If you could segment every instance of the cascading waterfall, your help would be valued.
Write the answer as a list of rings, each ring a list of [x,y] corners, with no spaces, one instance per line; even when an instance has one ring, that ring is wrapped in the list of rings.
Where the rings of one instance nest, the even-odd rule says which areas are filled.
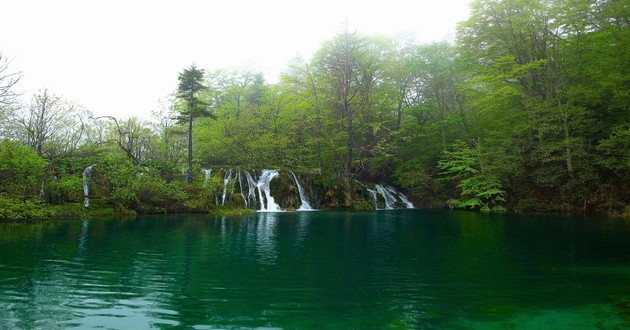
[[[398,196],[401,200],[406,206],[408,208],[415,208],[415,206],[403,193],[399,192],[398,191]]]
[[[223,190],[220,198],[219,193],[215,194],[215,205],[225,205],[235,193],[239,193],[243,199],[244,208],[257,209],[262,212],[279,212],[283,210],[271,194],[270,187],[271,180],[279,176],[278,170],[262,170],[260,176],[252,175],[248,171],[235,168],[224,169]],[[355,179],[355,182],[360,185],[369,193],[369,199],[373,204],[375,210],[390,210],[398,208],[415,208],[412,202],[402,193],[392,186],[381,184],[372,184],[366,185]],[[306,189],[300,182],[297,176],[293,171],[289,171],[299,194],[300,204],[296,211],[309,211],[314,209],[309,200]],[[91,166],[84,171],[84,185],[85,205],[89,205],[89,178],[91,174]],[[204,176],[203,186],[207,186],[211,179],[213,169],[202,169]],[[282,182],[287,183],[284,178]]]
[[[385,189],[391,193],[392,194],[398,196],[398,197],[403,204],[405,204],[406,208],[415,208],[415,206],[413,204],[405,195],[394,188],[390,186],[385,186]]]
[[[245,170],[240,170],[238,176],[241,195],[243,198],[246,208],[249,208],[251,204],[251,206],[255,206],[256,200],[256,194],[257,184],[249,172]],[[244,175],[247,186],[247,196],[245,193],[243,183],[243,177]]]
[[[379,210],[378,205],[377,191],[372,189],[366,188],[369,193],[370,193],[374,207],[375,210]]]
[[[242,179],[243,175],[243,171],[239,171],[238,174],[238,179],[240,191],[242,197],[244,201],[245,207],[246,208],[248,208],[249,207],[248,198],[245,196],[243,186]]]
[[[297,188],[298,188],[299,196],[301,200],[301,206],[296,210],[300,211],[304,211],[313,210],[307,199],[306,199],[304,191],[297,178],[294,172],[290,171],[295,181]]]
[[[263,170],[257,184],[259,195],[261,207],[259,211],[264,212],[277,212],[282,210],[271,195],[270,188],[270,184],[271,180],[279,175],[278,171],[274,170]],[[266,198],[266,205],[263,197],[263,191]]]
[[[82,174],[83,182],[84,201],[83,206],[85,207],[89,207],[90,205],[89,199],[90,189],[90,181],[93,169],[95,165],[96,164],[94,164],[85,168]]]
[[[384,198],[385,204],[385,209],[386,209],[390,210],[395,208],[396,199],[389,189],[387,189],[383,186],[376,183],[375,187],[378,193]]]
[[[376,210],[380,209],[378,207],[378,201],[377,194],[376,190],[368,188],[368,187],[359,181],[357,180],[354,181],[356,182],[367,190],[370,194],[372,201],[374,205],[374,209]]]
[[[227,186],[229,182],[232,178],[232,169],[228,169],[226,172],[224,179],[224,186],[221,205],[225,205],[225,202],[227,190]]]
[[[357,180],[355,180],[358,184],[365,188],[369,193],[372,201],[374,205],[375,210],[380,210],[378,203],[378,195],[381,195],[385,203],[385,210],[395,209],[397,205],[404,204],[406,208],[415,208],[414,204],[401,192],[400,192],[391,186],[385,186],[378,184],[374,185],[374,189],[369,189],[366,185],[362,183]]]

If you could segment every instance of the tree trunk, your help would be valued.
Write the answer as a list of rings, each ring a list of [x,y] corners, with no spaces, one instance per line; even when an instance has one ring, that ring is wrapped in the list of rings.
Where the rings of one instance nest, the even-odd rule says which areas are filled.
[[[401,126],[402,122],[402,118],[403,106],[404,101],[402,98],[398,100],[397,111],[396,126],[395,130],[399,130]]]
[[[573,179],[574,172],[572,158],[572,152],[570,140],[570,136],[568,124],[568,119],[566,114],[563,121],[563,127],[565,140],[566,142],[566,162],[567,170],[571,178],[572,177]]]
[[[345,185],[344,189],[345,193],[345,202],[346,206],[350,206],[352,201],[352,176],[353,150],[353,138],[354,130],[352,118],[348,118],[347,135],[346,155],[344,165],[344,179]]]
[[[192,182],[192,149],[193,141],[192,143],[193,122],[193,118],[192,113],[190,116],[189,114],[188,141],[188,162],[187,181],[188,183]]]

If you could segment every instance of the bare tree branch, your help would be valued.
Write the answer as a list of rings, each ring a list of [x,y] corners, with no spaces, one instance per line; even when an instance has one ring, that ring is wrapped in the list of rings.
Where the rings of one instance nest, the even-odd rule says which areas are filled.
[[[19,95],[12,90],[13,86],[17,84],[21,78],[21,72],[9,72],[9,61],[4,57],[0,53],[0,106],[5,105],[9,105],[15,101],[15,97]]]

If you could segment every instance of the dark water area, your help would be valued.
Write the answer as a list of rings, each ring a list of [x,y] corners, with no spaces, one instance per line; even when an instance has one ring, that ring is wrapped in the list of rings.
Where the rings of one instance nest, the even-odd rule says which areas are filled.
[[[630,329],[630,221],[621,219],[544,216],[491,215],[465,212],[399,210],[360,213],[342,212],[299,212],[265,213],[234,217],[218,217],[201,215],[50,221],[33,224],[0,224],[0,328],[92,328],[115,329],[176,328],[208,329],[253,328],[294,329],[602,329]]]

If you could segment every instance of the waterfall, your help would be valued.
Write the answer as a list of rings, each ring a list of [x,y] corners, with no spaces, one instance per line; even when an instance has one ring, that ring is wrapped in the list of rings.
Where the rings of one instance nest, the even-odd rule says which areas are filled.
[[[408,208],[415,208],[414,204],[401,192],[400,192],[391,186],[385,186],[377,184],[373,187],[376,189],[371,189],[362,183],[357,180],[354,180],[363,187],[370,193],[372,201],[374,205],[375,210],[379,210],[378,203],[378,199],[377,194],[380,194],[383,198],[385,202],[385,209],[389,210],[391,209],[395,209],[397,205],[403,204]]]
[[[391,193],[398,196],[398,197],[403,204],[405,204],[406,208],[415,208],[415,206],[413,204],[405,195],[394,188],[390,186],[385,186],[385,189]]]
[[[254,180],[249,172],[244,170],[240,170],[238,175],[239,183],[241,194],[244,200],[245,206],[246,208],[250,208],[250,202],[252,206],[255,206],[256,198],[256,189],[257,185],[255,180]],[[247,195],[245,195],[243,183],[242,184],[243,178],[243,174],[247,184],[248,191],[247,189]]]
[[[371,198],[374,205],[374,209],[376,210],[380,209],[378,207],[378,201],[377,194],[376,190],[371,189],[369,188],[364,184],[357,180],[354,181],[356,182],[364,188],[370,193]]]
[[[212,169],[202,169],[202,171],[204,174],[204,181],[203,185],[204,187],[208,185],[207,184],[208,182],[211,177]]]
[[[378,207],[378,203],[377,192],[376,190],[370,189],[366,187],[367,191],[370,193],[372,200],[372,201],[374,205],[374,209],[376,210],[380,209]]]
[[[383,186],[376,183],[375,187],[379,194],[384,198],[385,202],[385,209],[393,209],[395,208],[396,198],[392,193],[392,192]]]
[[[301,206],[296,210],[300,211],[304,211],[313,210],[313,209],[306,198],[305,195],[304,191],[297,178],[294,172],[290,171],[295,181],[296,185],[298,189],[299,195],[301,202]]]
[[[232,169],[228,169],[226,172],[224,179],[224,186],[221,205],[224,205],[225,203],[226,196],[227,190],[227,186],[229,182],[232,178]]]
[[[258,211],[277,212],[282,210],[278,204],[276,204],[274,199],[271,195],[270,188],[270,184],[271,180],[279,175],[278,171],[274,170],[263,170],[257,184],[261,206],[261,209]],[[263,198],[263,191],[266,198],[267,203],[265,208],[265,201]]]
[[[83,206],[85,207],[89,207],[90,205],[89,201],[90,187],[90,181],[93,169],[93,167],[96,165],[94,164],[85,168],[82,174],[83,182],[84,201]]]
[[[240,191],[242,197],[245,205],[245,209],[249,207],[248,198],[245,196],[243,186],[242,179],[243,175],[243,171],[239,171],[238,174],[238,179]]]
[[[398,192],[398,195],[401,200],[406,206],[406,208],[415,208],[414,204],[402,193],[400,192]]]

